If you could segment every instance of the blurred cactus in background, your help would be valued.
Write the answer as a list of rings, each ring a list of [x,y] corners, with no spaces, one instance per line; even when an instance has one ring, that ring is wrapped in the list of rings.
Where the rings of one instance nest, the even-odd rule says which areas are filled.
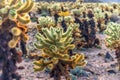
[[[106,36],[107,34],[106,41],[106,46],[112,49],[113,49],[117,50],[114,52],[116,52],[116,56],[118,61],[119,67],[119,71],[120,69],[120,25],[116,23],[110,22],[107,26],[107,28],[105,32]]]
[[[113,49],[119,48],[120,46],[120,25],[116,23],[111,22],[107,25],[107,29],[105,31],[106,36],[107,34],[106,42],[107,46]]]
[[[51,26],[55,26],[55,22],[51,17],[47,16],[48,17],[42,17],[38,18],[38,23],[37,28],[40,32],[42,28],[50,28]]]

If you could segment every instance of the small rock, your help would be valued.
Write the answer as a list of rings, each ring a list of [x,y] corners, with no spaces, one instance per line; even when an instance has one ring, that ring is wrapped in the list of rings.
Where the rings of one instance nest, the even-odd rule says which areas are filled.
[[[113,57],[111,56],[109,52],[107,52],[105,56],[105,62],[114,61]]]
[[[30,59],[26,59],[23,61],[28,62],[29,62]]]
[[[103,56],[101,57],[105,56],[104,53],[98,53],[98,56]]]
[[[87,56],[85,56],[85,59],[89,59],[89,57]]]
[[[107,72],[110,74],[116,74],[116,71],[114,70],[108,70]]]
[[[98,80],[98,78],[96,77],[94,77],[93,80]]]
[[[22,66],[19,66],[18,69],[23,70],[21,69],[26,69]]]
[[[115,22],[119,20],[119,17],[116,15],[114,13],[110,19],[112,22]]]
[[[117,64],[112,64],[110,65],[112,68],[116,67]]]

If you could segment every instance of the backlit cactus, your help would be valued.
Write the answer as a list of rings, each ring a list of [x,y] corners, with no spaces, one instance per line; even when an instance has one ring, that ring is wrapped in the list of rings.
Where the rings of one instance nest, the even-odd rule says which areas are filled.
[[[70,68],[75,68],[77,66],[85,66],[86,64],[85,60],[84,59],[84,55],[82,54],[77,54],[70,56],[68,50],[70,49],[74,49],[74,44],[71,44],[73,40],[72,37],[72,30],[74,30],[70,27],[69,26],[66,32],[65,31],[64,33],[62,28],[55,28],[51,27],[50,29],[46,28],[43,28],[42,30],[43,34],[37,33],[36,36],[37,42],[34,44],[37,49],[41,49],[42,51],[41,57],[43,57],[39,60],[34,62],[35,65],[34,70],[37,71],[41,71],[47,69],[48,67],[51,71],[50,74],[52,78],[53,76],[55,80],[59,80],[62,78],[60,78],[61,76],[65,76],[67,79],[71,77],[69,77],[69,72],[66,70]],[[59,77],[55,77],[56,76],[57,76]]]
[[[26,37],[23,35],[26,35],[26,30],[23,29],[28,29],[26,28],[28,27],[24,26],[30,22],[30,15],[29,17],[28,13],[32,8],[34,5],[33,1],[31,0],[26,0],[26,2],[24,3],[20,0],[15,0],[17,1],[12,0],[6,1],[4,2],[6,6],[0,9],[1,16],[0,14],[2,21],[5,21],[6,18],[16,22],[17,25],[13,27],[18,27],[16,29],[16,33],[15,34],[16,34],[18,30],[18,33],[21,29],[21,33],[24,37],[22,38]],[[14,35],[14,33],[12,34]],[[20,36],[19,34],[18,36]],[[25,40],[24,38],[23,40]]]
[[[115,48],[115,49],[119,47],[120,47],[120,25],[116,23],[111,22],[111,24],[110,22],[107,26],[107,31],[106,29],[105,34],[107,34],[106,42],[107,46],[111,48]]]
[[[23,4],[22,0],[0,0],[1,4],[0,2],[0,45],[1,43],[0,52],[1,52],[0,55],[2,55],[2,56],[1,60],[4,62],[0,63],[3,66],[0,66],[0,69],[2,69],[2,78],[1,76],[0,80],[11,80],[15,79],[16,80],[20,80],[20,76],[17,74],[16,73],[17,68],[16,63],[21,62],[22,60],[21,58],[22,54],[26,54],[27,52],[25,46],[23,49],[23,47],[28,39],[28,37],[26,33],[27,32],[27,28],[26,23],[27,25],[30,21],[30,18],[28,14],[28,13],[32,8],[34,5],[33,1],[31,0],[26,0]],[[22,52],[19,52],[16,50],[16,46],[17,48],[19,43],[23,43],[19,46],[23,46],[21,47]]]
[[[79,24],[75,23],[71,23],[67,25],[69,26],[67,27],[71,27],[73,30],[73,36],[76,37],[80,38],[81,36],[81,31],[79,29]]]
[[[59,17],[58,20],[58,22],[62,22],[64,18],[64,20],[66,23],[71,23],[72,22],[73,23],[74,22],[74,18],[71,16],[66,16],[63,18],[64,17]]]
[[[113,49],[117,50],[115,51],[118,62],[119,68],[120,71],[120,25],[116,23],[111,22],[111,23],[108,24],[107,29],[105,32],[106,35],[107,33],[106,42],[106,46],[112,49]]]
[[[104,19],[105,16],[101,9],[97,8],[95,8],[94,11],[96,19]]]
[[[48,10],[49,6],[49,3],[47,2],[43,2],[45,3],[41,3],[39,4],[42,10],[44,11]]]
[[[80,16],[81,14],[81,10],[79,9],[73,9],[72,12],[75,16],[76,15]]]
[[[52,4],[51,3],[51,7],[53,11],[56,11],[61,10],[60,4],[58,3],[54,4],[56,3]]]
[[[42,29],[40,28],[47,28],[45,27],[50,28],[51,26],[55,26],[55,24],[54,20],[50,17],[46,16],[48,17],[40,17],[38,20],[39,23],[38,24],[37,29],[40,30]]]

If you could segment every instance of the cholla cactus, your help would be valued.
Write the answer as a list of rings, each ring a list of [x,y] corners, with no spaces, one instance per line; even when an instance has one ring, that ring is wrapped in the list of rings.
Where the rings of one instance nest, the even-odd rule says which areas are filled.
[[[71,16],[65,16],[64,19],[66,23],[74,22],[74,18]]]
[[[76,3],[79,3],[80,1],[80,3],[85,1],[83,0],[76,0]]]
[[[95,7],[94,12],[96,19],[104,19],[105,16],[101,9],[97,8],[96,9]]]
[[[83,66],[87,63],[84,60],[84,55],[82,54],[77,54],[70,56],[68,52],[69,49],[74,49],[75,45],[70,43],[73,41],[73,40],[71,36],[72,36],[72,28],[69,27],[65,33],[63,33],[63,29],[61,28],[55,28],[51,27],[50,29],[44,28],[42,29],[43,33],[43,34],[38,33],[36,36],[37,40],[36,44],[35,42],[35,47],[38,49],[42,49],[43,53],[41,55],[42,58],[39,60],[34,62],[35,65],[34,70],[37,71],[41,71],[46,69],[50,69],[51,70],[50,75],[52,78],[53,76],[55,80],[61,80],[60,76],[65,76],[67,80],[70,76],[68,70],[70,68],[75,68],[77,66]]]
[[[112,48],[110,49],[115,49],[116,51],[116,55],[118,60],[119,68],[120,71],[120,25],[116,23],[110,22],[112,23],[109,23],[106,31],[104,32],[107,34],[106,43],[107,47]]]
[[[119,47],[120,47],[120,25],[116,23],[111,22],[111,23],[108,24],[107,27],[108,25],[106,32],[105,30],[105,34],[107,34],[106,42],[107,42],[108,47],[112,48],[116,48],[115,49]]]
[[[49,6],[49,3],[47,2],[38,2],[36,7],[39,8],[43,11],[47,11]]]
[[[120,3],[118,7],[119,14],[120,16]]]
[[[75,16],[76,15],[80,16],[81,12],[81,10],[79,9],[73,9],[72,12]]]
[[[51,3],[51,8],[53,11],[57,11],[61,10],[61,7],[59,3],[54,4],[56,3],[52,4]]]
[[[67,29],[69,27],[71,27],[73,29],[72,36],[74,37],[74,41],[75,43],[78,38],[80,41],[81,34],[81,30],[80,32],[79,27],[80,25],[76,23],[74,23],[74,18],[71,16],[66,16],[65,15],[64,20],[66,24]],[[58,22],[62,22],[63,18],[61,16],[58,20]]]
[[[13,34],[13,39],[8,43],[10,48],[12,48],[16,47],[16,46],[20,39],[23,41],[21,42],[26,42],[28,39],[28,37],[26,33],[27,32],[27,28],[26,23],[27,25],[30,21],[30,15],[29,17],[28,13],[32,8],[34,5],[33,1],[31,0],[26,0],[26,2],[24,3],[20,0],[17,1],[13,3],[14,0],[13,0],[10,2],[12,3],[8,5],[10,10],[9,10],[8,14],[8,18],[11,20],[16,22],[16,27],[15,25],[16,28],[11,29],[12,34]],[[22,32],[18,35],[14,35],[15,34],[18,32]],[[14,39],[14,36],[16,38],[17,36],[17,39]],[[22,38],[21,36],[22,34]],[[15,5],[12,5],[13,4]]]
[[[64,18],[64,20],[66,23],[71,23],[72,22],[73,23],[74,22],[74,18],[71,16],[66,16],[63,18],[64,17],[59,17],[58,20],[58,22],[62,22]]]
[[[79,24],[75,23],[71,23],[67,26],[73,28],[73,36],[76,37],[80,38],[81,36],[81,31],[79,29]]]
[[[50,28],[50,27],[55,25],[55,23],[53,19],[51,17],[47,16],[48,17],[40,17],[38,20],[39,23],[37,27],[38,30],[41,30],[41,28],[46,28],[44,27]]]
[[[16,64],[17,62],[21,62],[21,59],[22,53],[17,51],[16,48],[16,47],[20,41],[21,43],[22,48],[21,46],[21,48],[23,53],[27,53],[26,52],[25,48],[23,48],[23,46],[26,47],[24,46],[26,45],[22,43],[25,43],[28,39],[28,37],[26,33],[27,32],[27,28],[26,24],[30,22],[30,18],[28,14],[28,13],[32,8],[34,4],[32,0],[26,0],[25,4],[24,2],[23,4],[22,0],[2,0],[2,1],[0,0],[2,5],[0,5],[0,45],[1,43],[0,52],[1,52],[0,55],[3,55],[2,56],[2,57],[0,56],[0,57],[3,62],[1,63],[2,67],[1,69],[1,65],[0,68],[1,70],[2,68],[2,75],[2,79],[0,79],[1,80],[12,80],[14,78],[17,80],[19,80],[20,76],[18,77],[17,78],[16,69],[17,69]]]
[[[95,18],[97,22],[97,27],[98,27],[100,32],[101,32],[106,29],[106,25],[107,23],[109,18],[107,16],[107,19],[105,15],[107,15],[107,13],[102,12],[102,10],[98,8],[95,8],[94,11]],[[105,22],[106,19],[107,22]]]

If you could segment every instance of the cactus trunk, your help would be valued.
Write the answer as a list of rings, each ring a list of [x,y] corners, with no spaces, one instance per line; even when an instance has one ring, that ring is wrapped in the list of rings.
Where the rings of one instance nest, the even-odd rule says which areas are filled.
[[[0,31],[0,42],[1,46],[0,47],[0,51],[1,59],[3,63],[1,66],[2,70],[2,80],[12,80],[13,79],[12,75],[15,74],[17,68],[16,65],[17,60],[16,60],[15,56],[17,56],[18,55],[16,50],[14,49],[9,48],[8,43],[12,38],[12,35],[7,31],[10,29],[13,27],[14,27],[15,23],[14,22],[10,20],[7,20],[1,25],[7,28],[5,29],[2,28],[3,31]]]
[[[21,48],[23,55],[27,55],[26,43],[25,43],[22,39],[20,43],[21,47]]]
[[[120,48],[117,48],[115,54],[116,52],[116,55],[118,63],[119,70],[120,72]]]
[[[65,76],[66,80],[68,80],[69,76],[69,72],[68,71],[67,72],[68,68],[63,61],[59,60],[59,61],[52,70],[50,74],[50,76],[54,78],[54,80],[62,80],[61,77],[61,76]]]

